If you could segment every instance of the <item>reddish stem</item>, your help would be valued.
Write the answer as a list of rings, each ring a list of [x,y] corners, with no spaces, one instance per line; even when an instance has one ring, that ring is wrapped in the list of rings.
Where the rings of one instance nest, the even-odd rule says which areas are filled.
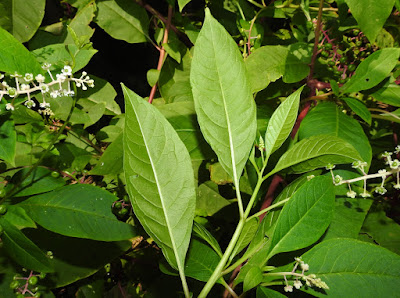
[[[270,206],[274,198],[274,194],[276,190],[280,183],[281,183],[284,181],[282,177],[278,175],[274,175],[274,176],[269,187],[263,203],[262,204],[260,211],[261,211]],[[263,213],[263,214],[259,216],[260,221],[265,217],[266,213]]]
[[[307,101],[304,105],[304,106],[300,113],[298,117],[291,133],[291,137],[293,140],[296,135],[299,129],[301,122],[307,114],[309,110],[311,105],[311,101]]]
[[[158,72],[159,70],[160,72],[163,65],[166,52],[164,46],[162,46],[168,42],[168,36],[171,25],[172,16],[173,12],[173,7],[169,4],[168,11],[168,17],[165,30],[159,57],[157,68]],[[152,88],[150,93],[148,103],[152,103],[153,100],[157,89],[157,82]]]

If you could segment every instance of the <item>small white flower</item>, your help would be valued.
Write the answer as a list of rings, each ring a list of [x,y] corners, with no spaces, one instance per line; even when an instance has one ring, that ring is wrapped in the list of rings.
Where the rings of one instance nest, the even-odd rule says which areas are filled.
[[[299,263],[303,261],[302,260],[301,257],[295,257],[295,261]]]
[[[32,100],[29,100],[25,101],[24,105],[28,108],[31,108],[36,106],[35,102]]]
[[[309,269],[309,265],[303,262],[300,264],[301,269],[305,271],[308,271]]]
[[[87,81],[87,85],[92,88],[94,87],[94,81],[95,80],[91,79]]]
[[[327,169],[325,170],[331,170],[335,168],[335,165],[334,165],[330,163],[328,164],[327,164],[325,168]]]
[[[43,103],[40,103],[40,107],[43,108],[45,108],[50,107],[50,103],[45,102],[41,102]]]
[[[366,162],[360,161],[356,161],[352,163],[352,167],[355,168],[363,169],[364,167],[368,165]]]
[[[380,187],[376,187],[375,192],[379,194],[383,195],[387,192],[387,188],[386,190],[383,186],[378,186]]]
[[[35,77],[35,78],[38,83],[43,83],[45,81],[45,77],[42,75],[40,74]]]
[[[397,159],[393,159],[395,160],[391,161],[389,165],[390,165],[390,168],[395,169],[399,168],[400,164],[399,160]]]
[[[295,280],[293,284],[296,289],[300,289],[302,286],[303,285],[300,280]]]
[[[70,66],[66,65],[62,70],[62,72],[65,76],[69,76],[72,75],[72,68]]]
[[[51,65],[50,63],[45,62],[44,64],[43,62],[42,69],[46,70],[50,69]]]
[[[336,184],[340,184],[341,183],[343,179],[340,175],[336,175],[334,178],[334,183]]]
[[[66,76],[63,74],[56,74],[56,77],[58,81],[64,82],[66,80]]]
[[[284,287],[284,291],[287,292],[293,292],[293,286],[289,285],[288,285]]]
[[[30,82],[33,81],[34,76],[33,75],[32,73],[26,73],[24,77],[24,79],[26,82]]]
[[[351,190],[352,191],[348,191],[346,195],[348,196],[346,197],[355,198],[357,194],[356,192]]]
[[[26,91],[30,89],[30,85],[28,84],[21,84],[20,88],[22,91]]]
[[[57,98],[60,94],[58,90],[54,90],[50,92],[50,96],[53,98]]]
[[[360,196],[364,198],[371,197],[371,196],[372,195],[367,192],[362,192],[364,193],[360,193]]]
[[[308,177],[307,175],[307,180],[310,181],[311,179],[315,178],[315,175],[309,175]]]
[[[10,110],[14,111],[14,107],[11,103],[7,103],[5,108],[7,109],[5,110]]]
[[[378,170],[379,175],[380,174],[384,174],[387,173],[386,169],[380,169],[382,170]]]
[[[14,97],[17,95],[17,91],[16,88],[12,87],[8,87],[7,90],[9,96],[13,98]]]
[[[396,153],[396,154],[400,152],[400,145],[397,145],[394,152]],[[1,76],[0,78],[1,80]]]
[[[5,81],[1,82],[1,83],[5,88],[9,87],[8,83]]]
[[[393,186],[393,187],[398,190],[400,189],[400,184],[398,183]]]
[[[10,74],[10,77],[17,78],[19,78],[23,76],[21,75],[16,72],[14,74]]]
[[[0,79],[3,79],[4,78],[4,74],[0,74]]]
[[[49,92],[49,86],[45,84],[41,84],[39,87],[42,93],[46,93]]]

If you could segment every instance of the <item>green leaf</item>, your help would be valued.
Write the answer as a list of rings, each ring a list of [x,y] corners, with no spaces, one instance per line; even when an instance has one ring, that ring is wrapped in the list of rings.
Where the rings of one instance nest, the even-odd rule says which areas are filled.
[[[202,135],[198,124],[195,110],[193,102],[174,102],[174,103],[162,105],[158,107],[159,111],[164,115],[175,130],[189,152],[190,156],[192,160],[201,160],[210,159],[216,156]]]
[[[158,110],[134,93],[122,85],[126,103],[126,122],[124,134],[124,169],[128,192],[135,213],[145,229],[149,234],[162,249],[165,256],[170,265],[182,273],[186,252],[189,244],[196,201],[193,173],[189,153],[173,128]]]
[[[231,204],[230,202],[219,194],[218,185],[217,185],[211,181],[207,181],[200,184],[197,189],[196,211],[201,211],[201,213],[205,213],[207,216],[211,216],[216,213],[223,208]]]
[[[123,134],[121,133],[107,148],[102,155],[98,163],[90,172],[91,175],[117,175],[123,172]]]
[[[160,74],[160,71],[156,69],[149,69],[147,73],[147,80],[150,86],[153,87],[158,82]]]
[[[131,241],[107,242],[90,240],[63,236],[41,228],[37,229],[28,229],[25,233],[29,238],[34,239],[39,248],[43,250],[52,252],[53,258],[49,260],[54,272],[46,277],[46,281],[54,287],[63,287],[94,274],[100,270],[108,263],[122,254],[132,246]]]
[[[0,115],[0,159],[1,159],[13,165],[14,165],[14,162],[16,154],[16,139],[17,139],[14,122],[9,116],[5,115]]]
[[[53,67],[63,68],[65,64],[66,65],[74,65],[73,69],[73,73],[78,71],[87,65],[93,56],[98,51],[92,48],[86,49],[78,49],[75,44],[64,45],[66,44],[53,44],[40,48],[36,49],[32,52],[36,57],[37,60],[42,64],[46,62],[52,64]],[[70,51],[74,56],[74,61],[66,48],[67,46]],[[98,82],[95,78],[95,86],[97,87]]]
[[[273,290],[269,288],[263,287],[258,287],[256,293],[256,298],[284,298],[287,297],[279,292]]]
[[[18,41],[9,33],[0,27],[0,44],[2,45],[0,48],[0,71],[2,71],[11,74],[17,73],[23,75],[26,73],[31,73],[34,75],[41,74],[43,71],[40,65],[32,54]]]
[[[202,281],[206,282],[211,276],[219,262],[220,258],[216,252],[211,248],[207,245],[197,239],[193,238],[191,241],[187,255],[185,267],[185,275],[196,279]]]
[[[239,180],[256,135],[256,108],[246,76],[246,71],[242,57],[234,41],[226,30],[212,16],[207,8],[204,24],[196,42],[191,70],[191,82],[195,106],[199,124],[204,137],[216,153],[221,164],[225,170],[233,179],[235,185],[239,186]]]
[[[368,139],[364,132],[364,131],[359,122],[343,113],[334,103],[326,102],[322,102],[309,112],[302,122],[298,134],[300,140],[313,136],[322,134],[335,136],[340,138],[352,145],[359,153],[362,159],[363,160],[370,164],[372,157],[372,150]]]
[[[180,64],[179,64],[171,58],[167,57],[161,71],[159,79],[159,88],[161,95],[167,103],[170,103],[184,101],[193,101],[193,97],[191,88],[190,83],[190,70],[192,58],[191,52],[188,49],[185,54],[182,58]]]
[[[262,282],[263,278],[263,274],[262,270],[258,267],[252,267],[247,273],[244,279],[243,286],[243,292],[246,292],[257,286]]]
[[[373,241],[379,245],[388,249],[400,255],[400,228],[399,224],[392,220],[391,218],[387,217],[384,211],[375,211],[369,213],[366,218],[363,224],[361,231],[362,234],[366,233],[370,237],[372,237]]]
[[[125,0],[103,0],[98,2],[97,3],[97,10],[96,23],[111,36],[116,39],[124,40],[129,43],[137,43],[146,42],[148,38],[147,33],[149,21],[146,10],[133,1]]]
[[[266,153],[266,157],[268,157],[274,152],[281,147],[289,135],[297,118],[301,93],[304,87],[301,87],[287,98],[275,111],[269,121],[264,140],[265,144]]]
[[[390,73],[396,65],[398,61],[400,53],[400,49],[396,48],[386,48],[377,51],[373,53],[364,60],[357,68],[354,74],[339,90],[343,93],[350,93],[369,89],[375,86],[385,79]]]
[[[313,295],[319,297],[326,297],[327,293],[331,297],[347,297],[351,292],[354,297],[396,297],[400,290],[400,256],[374,244],[370,244],[351,239],[331,239],[320,243],[302,256],[303,261],[309,265],[310,269],[306,274],[315,274],[325,282],[329,286],[329,290],[321,291],[310,287],[309,292]]]
[[[51,171],[48,169],[40,167],[36,167],[31,174],[22,181],[25,176],[31,169],[29,168],[22,169],[15,174],[12,178],[10,182],[6,187],[7,191],[13,189],[12,195],[15,197],[20,197],[33,195],[48,192],[63,186],[66,182],[60,177],[56,178],[51,176]],[[15,185],[17,187],[14,189]]]
[[[373,93],[370,95],[372,96],[379,101],[396,107],[400,107],[400,86],[395,83],[395,78],[391,77],[382,82],[382,86],[377,90]]]
[[[11,224],[15,226],[15,227],[19,229],[28,228],[35,228],[37,227],[34,221],[29,217],[24,209],[16,205],[7,205],[7,213],[2,217],[5,219]]]
[[[191,0],[178,0],[179,10],[181,13],[183,9]]]
[[[354,98],[346,97],[347,98],[343,98],[343,99],[346,103],[352,110],[352,111],[370,125],[371,125],[371,114],[367,107],[361,102]]]
[[[50,264],[48,259],[44,253],[29,239],[18,229],[7,221],[5,218],[0,217],[0,225],[4,230],[2,236],[2,240],[3,248],[12,259],[19,264],[24,267],[28,269],[40,272],[51,272],[53,271]]]
[[[211,233],[202,225],[196,222],[194,222],[193,227],[193,232],[199,237],[207,242],[221,258],[223,254],[217,240],[213,237]]]
[[[247,222],[246,222],[241,233],[237,242],[234,249],[233,250],[229,259],[229,261],[232,261],[234,257],[240,253],[252,240],[256,233],[259,225],[259,220],[256,218],[254,218]]]
[[[389,16],[392,11],[395,0],[383,0],[379,1],[371,0],[344,0],[349,7],[352,14],[357,21],[358,24],[365,35],[369,40],[372,44],[374,42],[379,32],[382,28],[386,20]]]
[[[55,146],[59,154],[57,158],[58,163],[57,164],[60,169],[71,171],[82,171],[88,163],[93,157],[93,153],[89,152],[88,151],[78,147],[75,145],[68,142],[64,142],[60,143],[57,143]]]
[[[308,75],[311,52],[307,44],[303,43],[296,43],[298,44],[293,44],[288,47],[280,46],[264,46],[254,51],[245,61],[246,66],[252,91],[255,92],[259,91],[267,87],[271,83],[282,77],[284,82],[289,83],[297,82],[304,78]]]
[[[125,240],[133,237],[136,235],[132,226],[117,220],[111,211],[111,206],[118,198],[113,195],[109,192],[94,186],[85,184],[76,184],[60,188],[48,193],[31,197],[17,205],[26,210],[28,214],[33,220],[46,229],[66,236],[105,241],[112,241]]]
[[[307,171],[321,167],[325,167],[328,163],[335,164],[342,164],[351,163],[354,161],[361,160],[361,157],[354,147],[342,139],[334,136],[326,135],[317,135],[304,139],[296,144],[282,155],[272,172],[267,175],[269,176],[282,170],[288,168],[297,173],[307,172]]]
[[[209,166],[210,174],[210,180],[218,185],[224,185],[229,183],[233,183],[231,176],[230,177],[223,168],[220,163],[217,162]]]
[[[0,9],[2,12],[0,16],[0,26],[9,32],[18,40],[22,43],[26,42],[31,39],[40,25],[44,16],[46,0],[32,0],[28,1],[22,0],[4,0],[0,5]]]
[[[304,184],[291,198],[285,205],[280,214],[271,240],[271,249],[269,253],[269,257],[282,252],[286,252],[303,248],[312,244],[318,240],[323,234],[329,225],[333,215],[333,210],[335,198],[334,191],[334,187],[331,178],[324,176],[320,176],[312,179]]]

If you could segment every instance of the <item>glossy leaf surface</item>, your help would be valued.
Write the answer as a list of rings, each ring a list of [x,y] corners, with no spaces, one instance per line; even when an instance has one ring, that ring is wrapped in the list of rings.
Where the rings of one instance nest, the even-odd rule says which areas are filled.
[[[16,139],[17,139],[14,122],[11,118],[6,115],[1,115],[0,118],[0,159],[1,159],[11,164],[14,164],[16,153]]]
[[[26,210],[29,216],[36,222],[43,227],[49,230],[66,236],[82,238],[105,241],[112,241],[125,240],[136,236],[133,227],[118,220],[111,211],[112,203],[118,199],[109,192],[94,186],[85,184],[77,184],[63,187],[48,193],[31,197],[18,205]]]
[[[247,80],[245,66],[236,44],[226,30],[212,16],[207,8],[204,24],[196,42],[191,70],[191,83],[199,125],[205,138],[217,155],[220,163],[228,174],[229,174],[237,185],[256,135],[256,109]]]
[[[196,201],[193,174],[189,153],[173,128],[159,111],[130,90],[123,86],[126,103],[126,112],[124,138],[124,170],[128,189],[128,193],[133,206],[133,210],[145,229],[162,249],[165,256],[170,265],[182,271],[186,253],[189,244]]]

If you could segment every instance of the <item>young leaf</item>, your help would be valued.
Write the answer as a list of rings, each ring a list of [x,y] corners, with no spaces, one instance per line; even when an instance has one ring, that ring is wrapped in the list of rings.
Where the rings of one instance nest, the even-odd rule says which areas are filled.
[[[326,166],[328,163],[337,164],[349,163],[362,159],[358,152],[354,148],[354,147],[342,139],[331,135],[317,135],[304,139],[296,144],[282,155],[272,172],[269,173],[268,176],[290,167],[292,171],[299,173],[307,172],[307,171]]]
[[[297,118],[297,115],[299,106],[300,96],[304,86],[296,91],[292,94],[276,109],[269,122],[265,136],[265,141],[266,156],[268,157],[282,145],[289,135]]]
[[[400,48],[386,48],[377,51],[372,54],[365,59],[357,68],[354,74],[339,90],[343,93],[350,93],[369,89],[375,86],[385,79],[390,73],[396,65],[398,61],[400,53]]]
[[[378,86],[376,86],[381,88],[379,88],[371,94],[375,99],[379,101],[396,107],[400,107],[400,86],[395,83],[395,78],[391,77],[387,79],[386,79]]]
[[[252,267],[247,273],[244,279],[243,286],[243,291],[246,292],[255,287],[261,283],[263,279],[263,274],[262,270],[258,267]]]
[[[18,229],[13,225],[9,223],[6,219],[0,217],[0,225],[4,230],[1,236],[4,249],[11,258],[19,264],[25,268],[40,272],[51,272],[53,271],[50,265],[49,260],[43,252],[28,238]]]
[[[0,159],[1,159],[13,165],[14,163],[16,152],[16,140],[17,138],[15,128],[14,121],[5,115],[1,115],[0,118]],[[0,51],[0,57],[1,55],[1,49]],[[0,32],[1,34],[1,27]]]
[[[191,0],[178,0],[179,9],[180,13],[183,9]]]
[[[130,43],[138,43],[147,41],[147,33],[149,20],[145,9],[141,7],[133,1],[125,0],[106,0],[97,2],[97,10],[96,23],[109,34],[114,38],[124,40]]]
[[[351,292],[353,296],[360,297],[396,297],[400,290],[400,256],[374,244],[367,243],[351,239],[331,239],[320,243],[302,256],[303,261],[308,264],[310,269],[307,274],[311,273],[316,275],[330,287],[326,292],[332,297],[347,297]],[[318,297],[326,297],[326,293],[310,288],[309,293]]]
[[[335,198],[333,183],[331,177],[320,176],[312,179],[303,185],[291,198],[286,204],[280,213],[271,241],[271,249],[269,253],[269,257],[282,252],[286,252],[303,248],[312,244],[318,240],[323,234],[329,225],[332,218]]]
[[[212,16],[208,8],[206,11],[206,15],[203,27],[196,41],[190,77],[198,121],[202,132],[206,140],[217,154],[219,161],[225,170],[233,179],[235,184],[237,185],[255,138],[256,134],[256,108],[247,79],[243,60],[236,44],[227,31]]]
[[[46,229],[62,235],[81,238],[105,241],[114,241],[130,239],[136,235],[132,226],[117,220],[111,210],[112,203],[118,199],[109,192],[94,186],[85,184],[76,184],[63,187],[47,193],[31,197],[17,205],[26,210],[28,214],[33,220]]]
[[[279,292],[278,292],[266,287],[258,287],[256,293],[256,298],[285,298],[288,297],[284,295]]]
[[[253,219],[245,223],[245,224],[238,240],[233,251],[232,252],[229,261],[232,261],[234,257],[242,251],[252,240],[257,231],[259,224],[259,222],[257,218],[253,218]]]
[[[126,112],[124,138],[124,168],[128,192],[135,213],[145,229],[149,234],[162,249],[165,256],[170,265],[182,273],[185,257],[190,240],[196,200],[193,173],[190,157],[186,148],[173,128],[157,108],[149,104],[140,97],[122,85],[126,103]]]
[[[392,11],[395,0],[382,0],[378,1],[372,0],[344,0],[349,7],[352,14],[357,21],[358,24],[365,35],[369,40],[372,44],[374,42],[379,32],[382,28],[386,20],[389,16]]]
[[[121,133],[107,148],[102,155],[98,163],[90,172],[90,174],[95,175],[117,175],[123,172],[123,134]]]
[[[193,228],[193,232],[198,236],[207,242],[214,250],[221,258],[223,254],[220,247],[218,242],[206,228],[202,225],[195,222],[194,221]]]
[[[346,103],[352,110],[357,115],[370,125],[371,125],[371,121],[372,119],[371,114],[367,107],[361,102],[354,98],[346,97],[347,98],[343,98],[343,99]]]

